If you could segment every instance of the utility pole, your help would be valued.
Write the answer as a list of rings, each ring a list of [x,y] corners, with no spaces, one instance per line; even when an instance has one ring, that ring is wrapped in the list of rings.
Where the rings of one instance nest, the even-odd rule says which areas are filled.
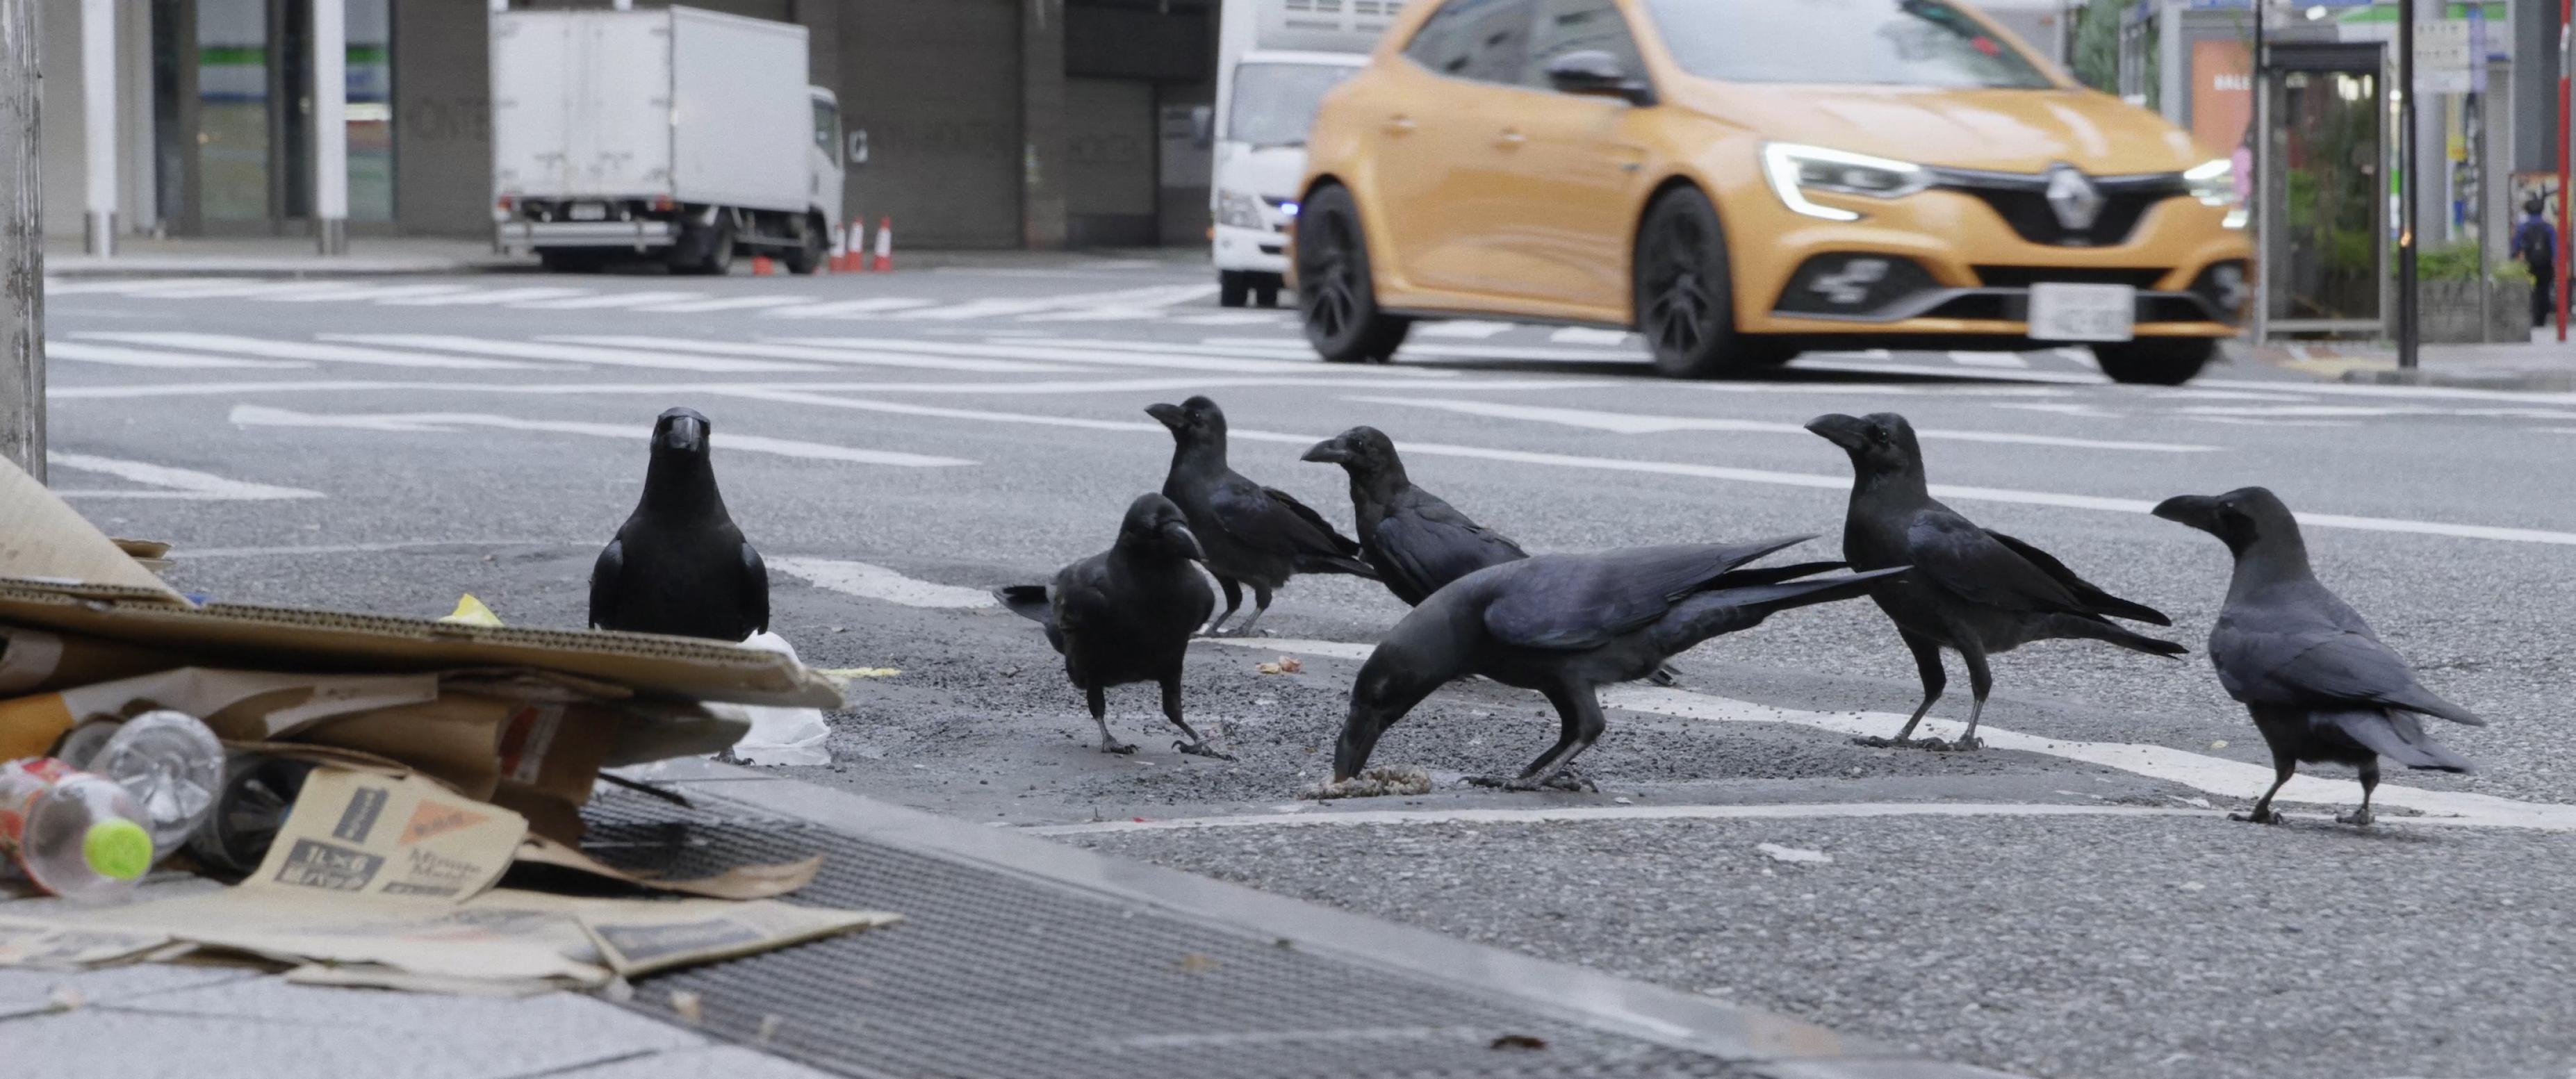
[[[2252,127],[2247,179],[2248,203],[2243,209],[2252,238],[2255,257],[2248,275],[2247,287],[2253,308],[2248,319],[2253,331],[2253,346],[2260,347],[2268,338],[2268,264],[2265,241],[2268,222],[2261,209],[2265,204],[2266,190],[2263,185],[2270,151],[2267,34],[2268,0],[2251,0],[2253,19],[2249,86],[2250,94],[2249,123]]]
[[[2400,369],[2413,369],[2419,365],[2417,213],[2417,198],[2420,186],[2416,116],[2415,12],[2417,0],[2399,0],[2398,80],[2400,92],[2399,124],[2401,131],[2398,314],[2398,357]]]
[[[42,323],[43,277],[41,202],[39,43],[36,0],[0,0],[0,453],[41,482],[45,477],[45,372]]]
[[[2558,187],[2558,241],[2553,258],[2554,314],[2558,341],[2563,344],[2568,338],[2567,314],[2569,293],[2568,274],[2568,237],[2571,222],[2570,161],[2571,119],[2571,79],[2570,60],[2576,58],[2570,51],[2572,17],[2576,17],[2576,0],[2561,0],[2560,69],[2558,108],[2554,131],[2559,150]]]
[[[312,0],[310,26],[313,48],[312,68],[313,186],[315,229],[318,253],[324,256],[341,256],[347,253],[348,180],[347,160],[345,0]]]

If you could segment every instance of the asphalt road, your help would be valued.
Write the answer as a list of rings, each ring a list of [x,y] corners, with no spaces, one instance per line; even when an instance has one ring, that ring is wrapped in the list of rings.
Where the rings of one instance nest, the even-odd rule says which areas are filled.
[[[578,625],[592,556],[634,504],[651,417],[677,403],[711,416],[727,503],[772,565],[778,628],[817,667],[895,667],[834,716],[833,762],[802,777],[1000,825],[1065,829],[1071,840],[1796,1014],[1972,1063],[2053,1076],[2565,1076],[2569,1067],[2569,729],[2565,613],[2576,600],[2576,478],[2552,463],[2576,442],[2576,396],[2347,388],[2239,364],[2172,391],[2105,385],[2080,352],[1815,356],[1754,383],[1655,381],[1617,334],[1477,324],[1428,327],[1391,367],[1316,364],[1284,312],[1219,311],[1206,270],[1167,262],[1059,259],[827,279],[495,276],[343,282],[75,281],[49,293],[55,486],[112,533],[176,542],[181,586],[227,599],[440,615],[471,591],[513,623]],[[1386,738],[1376,761],[1430,770],[1430,795],[1318,804],[1294,796],[1326,773],[1356,656],[1404,610],[1375,584],[1343,577],[1293,582],[1261,625],[1273,638],[1193,650],[1188,709],[1242,759],[1232,765],[1173,753],[1149,686],[1112,692],[1113,727],[1145,752],[1108,758],[1036,628],[978,600],[1106,545],[1129,498],[1160,485],[1170,440],[1140,409],[1204,391],[1228,408],[1237,468],[1348,521],[1340,471],[1296,461],[1306,443],[1366,422],[1395,437],[1417,482],[1539,552],[1817,532],[1800,556],[1833,556],[1848,472],[1839,450],[1797,428],[1819,412],[1903,411],[1923,433],[1931,479],[1958,510],[2046,548],[2109,590],[2167,610],[2195,654],[2177,662],[2071,643],[2034,646],[1997,660],[1991,749],[1971,755],[1860,748],[1850,733],[1894,728],[1919,695],[1910,658],[1868,604],[1803,609],[1684,657],[1684,690],[1630,692],[1583,767],[1599,794],[1509,795],[1463,787],[1460,776],[1513,770],[1553,739],[1556,721],[1536,695],[1475,682],[1444,690]],[[2392,773],[2371,834],[2329,823],[2359,792],[2337,769],[2284,799],[2299,823],[2274,830],[2227,822],[2269,775],[2260,741],[2198,655],[2228,573],[2217,541],[2140,512],[2159,498],[2258,483],[2309,514],[2316,566],[2440,692],[2495,721],[2436,733],[2483,766],[2471,777]],[[1937,719],[1965,718],[1965,680],[1957,664]],[[1831,855],[1832,863],[1775,862],[1759,843]]]

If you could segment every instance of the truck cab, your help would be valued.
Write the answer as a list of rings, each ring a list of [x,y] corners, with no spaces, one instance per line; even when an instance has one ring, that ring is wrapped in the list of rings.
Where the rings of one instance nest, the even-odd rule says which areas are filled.
[[[1265,308],[1276,305],[1287,267],[1286,242],[1297,208],[1295,196],[1306,165],[1306,133],[1325,94],[1367,62],[1364,53],[1260,51],[1246,53],[1233,69],[1215,120],[1212,187],[1213,261],[1219,273],[1221,306],[1240,307],[1254,301]]]

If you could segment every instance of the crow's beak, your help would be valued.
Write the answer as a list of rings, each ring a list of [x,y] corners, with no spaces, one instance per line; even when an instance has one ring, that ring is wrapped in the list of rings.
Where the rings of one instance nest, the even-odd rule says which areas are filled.
[[[1865,422],[1855,417],[1839,414],[1828,414],[1817,417],[1806,424],[1805,429],[1848,451],[1857,450],[1866,444]]]
[[[1351,458],[1348,445],[1343,439],[1337,437],[1320,442],[1304,453],[1301,459],[1306,462],[1339,464],[1348,462]]]
[[[2170,498],[2157,505],[2151,512],[2155,516],[2207,532],[2215,533],[2218,525],[2217,501],[2214,497],[2185,495]]]
[[[1166,541],[1176,553],[1190,560],[1204,562],[1206,557],[1203,549],[1193,533],[1186,525],[1176,521],[1163,524],[1160,529]]]
[[[1167,403],[1159,403],[1146,407],[1145,412],[1168,428],[1177,431],[1186,416],[1180,406]]]
[[[681,416],[672,419],[664,432],[662,443],[666,448],[683,452],[695,452],[703,450],[707,443],[707,431],[703,422],[693,417]]]

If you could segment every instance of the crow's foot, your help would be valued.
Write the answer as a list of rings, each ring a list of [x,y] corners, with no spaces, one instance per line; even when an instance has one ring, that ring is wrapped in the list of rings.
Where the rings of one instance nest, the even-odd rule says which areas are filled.
[[[1217,750],[1203,741],[1194,743],[1175,740],[1174,748],[1184,754],[1206,757],[1230,762],[1237,761],[1236,757]]]
[[[2262,824],[2280,824],[2286,822],[2286,817],[2279,812],[2268,807],[2259,807],[2244,813],[2230,813],[2229,820]]]

